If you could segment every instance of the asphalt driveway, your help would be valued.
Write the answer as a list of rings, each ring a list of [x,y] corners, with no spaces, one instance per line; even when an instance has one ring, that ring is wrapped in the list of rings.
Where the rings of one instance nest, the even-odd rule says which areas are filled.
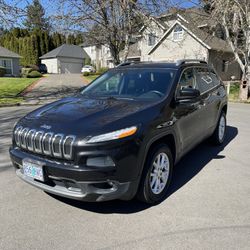
[[[39,100],[52,100],[61,98],[72,94],[76,92],[78,89],[86,84],[81,74],[50,74],[43,78],[28,92],[24,95],[24,98],[29,102],[35,102]]]
[[[250,153],[249,149],[250,135],[250,105],[238,104],[230,104],[228,112],[228,131],[224,147],[214,147],[205,142],[189,153],[176,167],[167,200],[156,206],[150,207],[135,201],[128,202],[116,201],[101,203],[84,203],[69,200],[49,195],[23,182],[17,178],[8,160],[8,148],[12,127],[17,118],[32,109],[28,107],[0,108],[0,158],[0,249],[117,249],[250,249]],[[5,163],[1,159],[6,159]]]

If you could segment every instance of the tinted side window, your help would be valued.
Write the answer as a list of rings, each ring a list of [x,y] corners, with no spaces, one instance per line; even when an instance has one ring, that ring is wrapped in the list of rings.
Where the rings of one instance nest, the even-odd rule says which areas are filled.
[[[210,75],[209,69],[208,68],[198,67],[194,69],[196,70],[195,71],[196,79],[200,92],[203,93],[209,90],[214,87],[213,81]]]
[[[214,87],[215,86],[216,86],[220,84],[220,80],[212,68],[210,71],[210,75],[212,79]]]
[[[183,89],[184,88],[191,88],[198,89],[196,82],[196,80],[194,74],[194,69],[192,68],[188,68],[183,71],[178,84],[177,89],[177,98],[179,95],[179,91]]]

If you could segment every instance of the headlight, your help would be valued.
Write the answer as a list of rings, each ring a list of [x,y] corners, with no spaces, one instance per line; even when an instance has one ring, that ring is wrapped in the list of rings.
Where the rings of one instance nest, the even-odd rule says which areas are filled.
[[[108,141],[113,140],[124,138],[132,135],[136,133],[137,129],[136,125],[131,127],[119,130],[104,134],[96,136],[93,137],[88,140],[87,143],[92,143]]]

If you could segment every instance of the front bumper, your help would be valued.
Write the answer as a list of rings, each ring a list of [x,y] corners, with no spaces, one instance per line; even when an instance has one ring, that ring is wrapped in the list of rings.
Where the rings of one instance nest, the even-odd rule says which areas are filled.
[[[32,185],[49,193],[64,197],[78,200],[94,202],[97,201],[104,201],[116,199],[120,199],[127,200],[132,199],[136,192],[138,184],[137,180],[131,180],[124,182],[119,181],[116,177],[116,172],[115,167],[101,168],[93,168],[80,166],[58,161],[46,159],[41,156],[31,154],[16,148],[10,148],[10,156],[16,171],[17,176],[19,177],[24,181]],[[42,163],[45,178],[44,182],[36,180],[23,174],[22,164],[22,160],[27,158],[32,161]]]

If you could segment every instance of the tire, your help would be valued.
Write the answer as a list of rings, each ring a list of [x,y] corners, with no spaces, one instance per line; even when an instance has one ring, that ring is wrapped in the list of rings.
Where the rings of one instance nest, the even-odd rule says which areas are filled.
[[[144,202],[149,204],[158,203],[166,197],[167,191],[171,181],[173,169],[173,159],[171,151],[168,146],[164,144],[160,144],[154,148],[150,151],[146,161],[144,167],[140,183],[137,194],[137,199]],[[161,164],[157,164],[159,159],[161,160],[165,159]]]
[[[226,133],[226,115],[224,111],[222,111],[219,118],[216,128],[211,138],[212,143],[215,145],[222,145],[224,141]]]

